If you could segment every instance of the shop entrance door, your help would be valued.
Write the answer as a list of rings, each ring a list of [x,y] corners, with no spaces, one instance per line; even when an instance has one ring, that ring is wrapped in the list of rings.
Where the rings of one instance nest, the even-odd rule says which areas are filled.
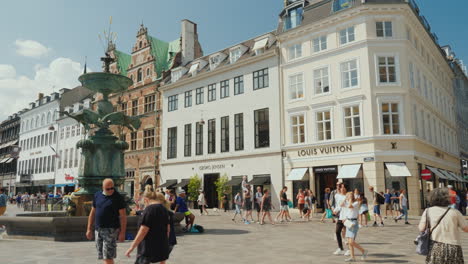
[[[216,174],[205,174],[204,177],[203,188],[208,208],[209,207],[213,208],[217,208],[219,207],[218,198],[218,194],[216,188],[215,181],[219,178],[220,174],[218,173]]]
[[[315,191],[319,208],[324,208],[324,204],[323,203],[325,190],[326,188],[330,188],[330,190],[334,190],[336,187],[337,177],[337,173],[321,173],[315,175],[316,187],[316,191]]]

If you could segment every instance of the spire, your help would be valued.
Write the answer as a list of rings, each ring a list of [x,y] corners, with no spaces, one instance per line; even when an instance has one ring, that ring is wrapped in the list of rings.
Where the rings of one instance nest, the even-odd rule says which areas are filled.
[[[143,21],[140,26],[140,28],[137,34],[137,38],[139,36],[147,33],[147,28],[144,26]]]
[[[83,74],[86,74],[87,72],[87,56],[85,56],[84,72]]]

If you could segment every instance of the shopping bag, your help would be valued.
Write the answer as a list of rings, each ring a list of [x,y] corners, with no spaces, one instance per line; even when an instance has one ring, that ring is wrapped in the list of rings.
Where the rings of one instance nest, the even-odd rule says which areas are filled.
[[[367,214],[367,220],[370,221],[371,221],[371,217],[369,212],[367,212],[366,216]]]
[[[331,209],[326,209],[326,218],[329,219],[333,217],[333,213],[332,213]]]
[[[289,208],[293,208],[294,205],[293,204],[291,201],[288,201],[288,206]]]

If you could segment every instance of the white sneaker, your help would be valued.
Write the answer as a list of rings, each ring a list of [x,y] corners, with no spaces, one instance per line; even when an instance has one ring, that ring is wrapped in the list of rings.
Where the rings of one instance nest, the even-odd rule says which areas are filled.
[[[350,258],[345,259],[345,262],[356,262],[356,260],[355,259],[350,257]]]
[[[346,252],[345,251],[340,249],[339,247],[333,254],[334,255],[342,255]]]
[[[350,256],[350,250],[346,250],[346,253],[345,251],[344,256]]]
[[[359,228],[362,228],[363,226],[364,225],[359,225]]]
[[[361,260],[366,260],[366,259],[368,255],[368,250],[365,250],[361,257]]]

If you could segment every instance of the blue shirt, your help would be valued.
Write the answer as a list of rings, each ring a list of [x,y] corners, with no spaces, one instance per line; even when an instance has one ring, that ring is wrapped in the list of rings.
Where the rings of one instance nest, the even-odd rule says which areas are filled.
[[[187,206],[185,200],[181,197],[177,197],[176,201],[176,205],[178,205],[178,209],[177,212],[184,213],[188,211]]]
[[[384,194],[385,199],[385,203],[391,204],[389,203],[391,203],[391,199],[390,199],[392,195],[387,193]]]
[[[111,196],[107,196],[102,193],[102,191],[100,191],[95,194],[93,202],[93,208],[95,208],[95,228],[120,228],[120,223],[119,210],[126,208],[125,203],[123,197],[119,193],[115,191]]]
[[[3,193],[1,194],[0,195],[0,207],[6,207],[7,200],[7,196]]]

